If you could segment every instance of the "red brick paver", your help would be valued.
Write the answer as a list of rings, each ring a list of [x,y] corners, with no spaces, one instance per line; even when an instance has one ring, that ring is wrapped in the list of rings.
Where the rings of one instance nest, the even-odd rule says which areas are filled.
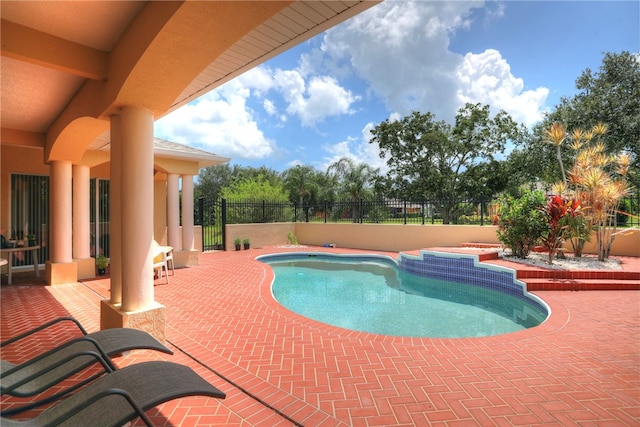
[[[204,426],[308,426],[515,425],[603,425],[620,426],[640,424],[640,293],[636,291],[536,291],[552,308],[551,318],[536,328],[495,337],[455,339],[401,338],[349,331],[312,321],[282,308],[270,295],[271,269],[253,259],[259,254],[290,249],[271,248],[203,254],[197,267],[176,270],[168,285],[156,280],[155,299],[166,306],[168,339],[176,354],[169,356],[148,352],[135,352],[115,360],[120,366],[152,359],[165,359],[187,364],[227,394],[227,399],[187,398],[169,402],[149,412],[159,425]],[[99,329],[99,298],[108,295],[108,278],[78,284],[50,287],[18,285],[1,287],[1,330],[2,340],[41,322],[62,315],[76,316],[90,331]],[[24,352],[3,349],[2,358],[19,361],[53,343],[42,339]],[[307,248],[335,252],[366,252],[341,249]]]

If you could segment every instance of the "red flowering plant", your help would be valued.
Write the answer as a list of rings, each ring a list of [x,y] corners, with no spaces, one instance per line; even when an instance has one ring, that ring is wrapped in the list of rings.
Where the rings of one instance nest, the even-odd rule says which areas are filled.
[[[580,215],[580,202],[576,199],[568,199],[558,195],[553,195],[548,197],[547,204],[542,210],[544,216],[548,227],[542,237],[542,243],[549,254],[548,263],[552,265],[554,256],[562,246],[564,241],[570,236],[571,232],[570,219]]]

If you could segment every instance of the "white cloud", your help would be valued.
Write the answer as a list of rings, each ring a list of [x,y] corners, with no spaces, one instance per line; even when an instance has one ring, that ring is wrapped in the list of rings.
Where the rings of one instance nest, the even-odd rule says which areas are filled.
[[[312,76],[306,82],[302,73],[297,70],[277,70],[274,74],[275,85],[287,104],[286,111],[290,114],[297,116],[304,127],[312,127],[329,117],[352,113],[351,106],[354,102],[358,101],[359,97],[352,94],[352,92],[340,86],[336,79],[328,76]]]
[[[517,78],[511,74],[510,66],[498,51],[489,49],[480,54],[468,53],[456,72],[459,83],[459,88],[457,94],[460,103],[469,102],[487,104],[496,112],[501,109],[506,111],[517,121],[529,126],[542,119],[542,107],[549,93],[548,88],[540,87],[535,90],[523,91],[524,83],[521,78]]]
[[[376,143],[370,143],[372,136],[370,131],[375,127],[374,123],[368,122],[362,130],[360,137],[350,137],[345,140],[335,144],[328,144],[323,146],[323,150],[327,152],[328,156],[323,157],[322,161],[314,166],[320,170],[325,170],[332,164],[338,161],[342,158],[346,157],[354,161],[356,164],[365,163],[374,168],[379,168],[382,174],[386,173],[388,170],[386,163],[387,159],[380,158],[379,153],[380,151]]]
[[[277,149],[275,142],[267,138],[259,128],[251,110],[247,108],[246,101],[250,94],[250,90],[245,87],[238,81],[232,81],[216,91],[210,92],[197,100],[173,112],[155,123],[155,135],[161,138],[200,148],[204,150],[235,159],[260,159],[272,155]]]
[[[324,51],[338,62],[348,61],[358,76],[368,81],[372,91],[383,99],[388,109],[405,115],[413,110],[430,111],[442,118],[453,116],[458,108],[455,96],[457,85],[454,71],[461,60],[460,56],[448,50],[450,32],[468,25],[468,15],[473,4],[458,2],[384,2],[355,17],[346,23],[327,32],[323,44]]]
[[[496,51],[488,51],[476,55],[472,53],[463,56],[448,50],[451,38],[456,32],[470,27],[473,8],[488,7],[487,19],[496,19],[504,14],[503,3],[493,3],[486,7],[483,2],[454,2],[388,1],[374,7],[343,24],[328,31],[324,37],[322,50],[338,64],[348,63],[353,67],[354,73],[368,82],[371,91],[383,99],[388,109],[405,115],[414,110],[434,113],[438,119],[452,121],[457,111],[466,102],[490,103],[493,107],[507,111],[517,120],[530,124],[540,118],[545,101],[549,91],[545,88],[524,91],[524,81],[511,74],[508,62]],[[329,68],[328,62],[315,59],[315,64]],[[311,61],[307,61],[306,66],[310,67]]]

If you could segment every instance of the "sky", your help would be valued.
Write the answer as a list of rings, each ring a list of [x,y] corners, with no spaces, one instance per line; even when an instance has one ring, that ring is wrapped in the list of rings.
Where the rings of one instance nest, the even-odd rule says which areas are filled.
[[[490,105],[493,113],[503,109],[519,123],[532,126],[559,103],[561,98],[576,94],[575,81],[586,68],[596,72],[602,64],[603,52],[640,52],[640,1],[431,1],[387,0],[266,62],[157,121],[154,130],[156,137],[188,145],[231,159],[230,164],[254,167],[265,166],[280,172],[297,165],[312,166],[321,171],[344,156],[386,172],[385,160],[380,158],[378,147],[370,142],[370,130],[385,120],[398,120],[414,111],[429,112],[452,124],[457,111],[467,102]]]

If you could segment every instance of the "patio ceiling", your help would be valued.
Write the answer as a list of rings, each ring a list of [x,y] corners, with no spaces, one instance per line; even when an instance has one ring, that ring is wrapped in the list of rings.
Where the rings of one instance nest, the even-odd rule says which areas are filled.
[[[2,56],[1,64],[1,143],[45,148],[45,161],[61,159],[72,160],[79,158],[86,149],[95,150],[108,146],[109,116],[126,104],[151,110],[156,120],[261,63],[374,5],[376,1],[181,1],[171,2],[149,1],[4,1],[0,2]]]

